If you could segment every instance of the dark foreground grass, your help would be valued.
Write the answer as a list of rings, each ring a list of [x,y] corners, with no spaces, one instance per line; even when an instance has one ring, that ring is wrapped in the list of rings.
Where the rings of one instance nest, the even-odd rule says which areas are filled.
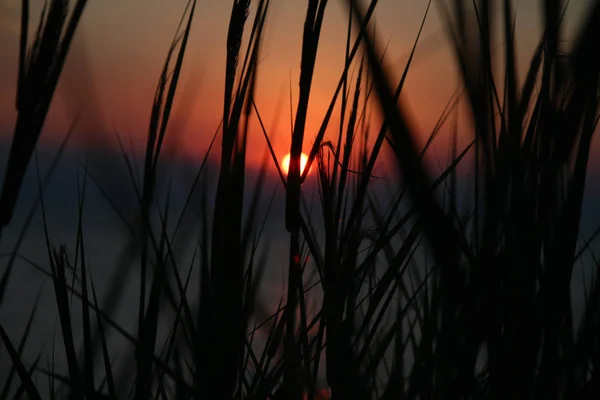
[[[19,339],[10,338],[0,323],[0,337],[13,366],[0,391],[1,398],[84,398],[315,399],[325,394],[335,399],[523,398],[548,399],[598,398],[600,391],[599,359],[600,283],[591,238],[578,246],[582,205],[591,143],[599,118],[600,61],[591,56],[600,33],[600,2],[594,2],[569,52],[561,46],[564,4],[557,0],[543,1],[544,30],[523,82],[517,77],[513,2],[503,0],[500,16],[490,12],[498,2],[458,0],[437,5],[450,38],[469,110],[473,141],[463,149],[457,148],[456,129],[451,136],[452,160],[437,178],[425,168],[424,155],[458,102],[452,98],[423,149],[417,150],[415,131],[398,101],[422,31],[418,33],[399,83],[393,84],[370,20],[378,3],[347,0],[348,22],[344,69],[312,146],[305,172],[299,171],[311,90],[327,0],[309,0],[302,43],[299,97],[294,115],[289,176],[278,173],[286,193],[284,225],[289,234],[288,269],[286,291],[273,315],[265,315],[258,294],[269,247],[262,234],[265,224],[259,211],[269,161],[280,168],[254,97],[258,81],[260,46],[271,2],[234,0],[228,32],[219,172],[215,190],[208,187],[205,157],[181,210],[173,211],[170,190],[157,190],[168,175],[162,154],[196,3],[190,0],[169,51],[152,106],[141,181],[136,179],[134,160],[124,156],[140,209],[133,220],[123,219],[130,237],[105,298],[98,299],[86,253],[84,222],[86,187],[97,182],[84,162],[78,192],[79,218],[76,243],[71,249],[55,244],[46,230],[49,269],[41,266],[54,287],[67,370],[55,370],[53,356],[42,355],[29,364],[21,358],[30,333],[30,322]],[[86,2],[77,3],[67,25],[68,2],[49,1],[36,39],[27,51],[28,2],[24,1],[19,74],[18,121],[30,121],[32,128],[17,122],[2,194],[0,227],[8,224],[72,36]],[[256,118],[270,150],[253,187],[248,193],[246,157],[249,126]],[[592,255],[594,273],[587,289],[582,320],[574,319],[571,288],[573,269],[585,252]],[[375,167],[385,145],[391,147],[399,174],[388,199],[377,198],[372,189]],[[137,331],[131,332],[113,320],[125,280],[138,279]],[[471,153],[474,162],[468,200],[460,200],[457,166]],[[494,75],[493,20],[502,22],[503,76]],[[312,165],[318,179],[318,201],[310,204],[304,183]],[[0,307],[18,253],[18,246],[4,269],[0,289]],[[117,363],[109,336],[117,334],[129,344]],[[193,248],[193,263],[182,265],[176,250],[188,244]],[[39,202],[46,227],[45,178],[39,177]],[[372,107],[378,107],[385,121],[372,133]],[[341,125],[333,128],[329,121],[336,107],[340,107]],[[193,212],[201,216],[198,228],[186,224]],[[336,140],[326,141],[325,132],[335,132]],[[256,7],[253,21],[248,21],[250,6]],[[74,325],[74,313],[80,313],[81,325]],[[111,193],[101,191],[112,206]],[[48,387],[37,384],[47,377]],[[65,24],[68,34],[58,35]],[[316,309],[308,304],[319,298]]]

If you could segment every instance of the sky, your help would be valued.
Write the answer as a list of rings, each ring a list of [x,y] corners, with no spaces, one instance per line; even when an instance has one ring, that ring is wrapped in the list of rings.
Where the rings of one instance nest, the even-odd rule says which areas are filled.
[[[143,148],[153,96],[167,51],[188,0],[91,0],[85,11],[48,117],[42,142],[58,142],[78,111],[84,113],[79,125],[79,143],[84,144],[98,140],[112,140],[115,130],[123,137],[132,137],[132,148]],[[222,115],[226,37],[232,2],[221,0],[199,0],[174,113],[177,127],[182,128],[182,152],[191,157],[202,157]],[[299,0],[272,0],[259,68],[256,101],[280,159],[290,148],[290,88],[294,113],[297,99],[302,32],[307,2]],[[454,63],[437,10],[434,5],[427,19],[421,41],[402,96],[403,104],[409,109],[415,127],[423,136],[432,129],[457,85]],[[347,8],[343,0],[330,0],[324,21],[310,103],[304,152],[308,152],[333,94],[343,67],[347,20]],[[427,6],[427,0],[380,0],[375,14],[376,28],[382,43],[388,43],[385,62],[400,77]],[[11,133],[15,118],[14,108],[20,4],[19,0],[4,0],[0,5],[0,134],[4,137]],[[523,71],[540,32],[540,0],[517,0],[516,4],[519,63]],[[570,1],[566,22],[568,33],[578,26],[589,0]],[[266,142],[255,124],[250,141],[249,161],[258,163],[262,158]],[[32,22],[38,21],[42,0],[33,0]],[[258,2],[253,1],[250,22]]]

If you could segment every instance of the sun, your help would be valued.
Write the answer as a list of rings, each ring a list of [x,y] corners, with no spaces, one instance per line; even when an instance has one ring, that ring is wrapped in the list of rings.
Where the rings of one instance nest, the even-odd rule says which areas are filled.
[[[283,157],[281,164],[282,170],[287,176],[289,169],[291,155],[289,153]],[[300,166],[301,174],[303,173],[305,168],[308,161],[308,157],[306,154],[302,153],[300,159]]]

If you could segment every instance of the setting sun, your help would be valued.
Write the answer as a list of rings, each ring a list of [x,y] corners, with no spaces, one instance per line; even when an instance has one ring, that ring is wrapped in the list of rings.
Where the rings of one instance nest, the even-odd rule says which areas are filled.
[[[291,155],[288,153],[283,159],[281,163],[282,171],[287,175],[289,170],[290,160]],[[300,159],[300,166],[301,174],[303,173],[305,168],[308,161],[308,157],[306,154],[302,153]]]

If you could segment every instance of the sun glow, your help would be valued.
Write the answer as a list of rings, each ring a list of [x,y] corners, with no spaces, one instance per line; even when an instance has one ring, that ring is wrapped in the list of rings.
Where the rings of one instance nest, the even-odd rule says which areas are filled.
[[[287,176],[289,169],[291,155],[289,153],[283,157],[281,164],[282,170]],[[305,168],[308,161],[308,157],[306,154],[302,153],[300,159],[300,166],[301,174],[303,173]]]

